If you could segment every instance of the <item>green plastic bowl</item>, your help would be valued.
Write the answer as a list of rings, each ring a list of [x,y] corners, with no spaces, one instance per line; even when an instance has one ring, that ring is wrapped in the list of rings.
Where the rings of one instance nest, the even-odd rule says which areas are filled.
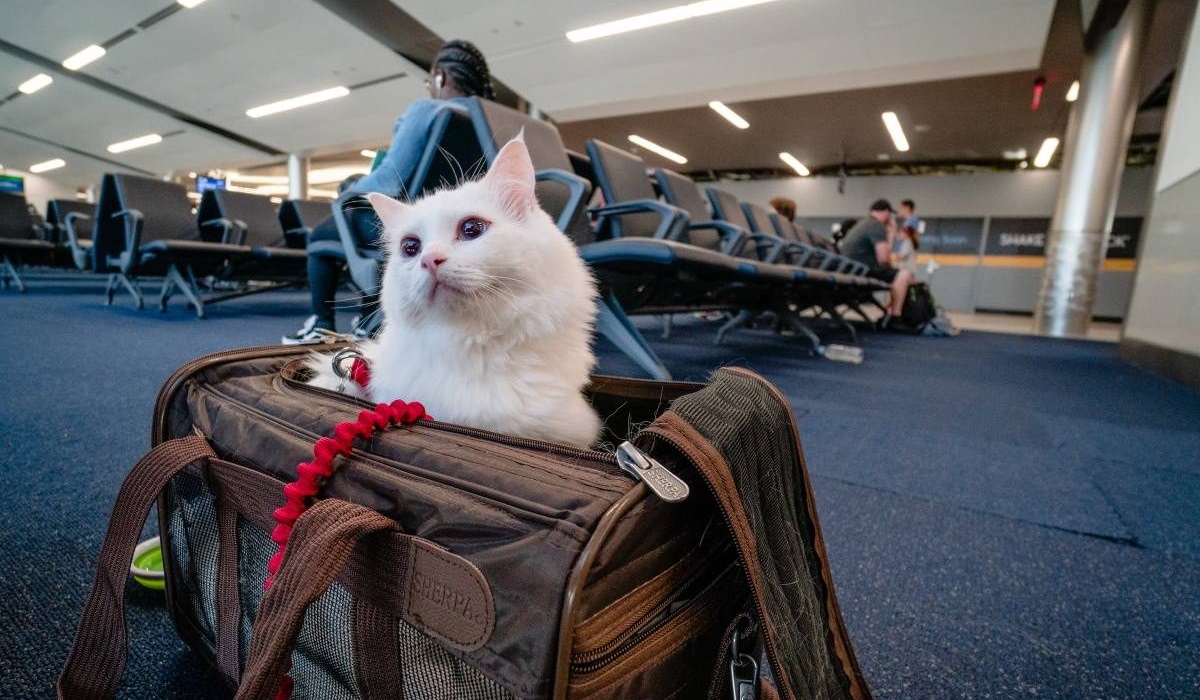
[[[134,551],[130,572],[136,582],[145,587],[152,590],[165,590],[165,580],[162,551],[160,544],[160,537],[156,536],[137,545]]]

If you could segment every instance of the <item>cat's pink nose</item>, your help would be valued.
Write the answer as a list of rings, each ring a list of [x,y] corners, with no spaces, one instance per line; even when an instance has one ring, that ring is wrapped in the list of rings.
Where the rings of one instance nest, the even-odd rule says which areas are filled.
[[[447,260],[445,256],[435,253],[428,253],[421,257],[421,266],[436,276],[438,266]]]

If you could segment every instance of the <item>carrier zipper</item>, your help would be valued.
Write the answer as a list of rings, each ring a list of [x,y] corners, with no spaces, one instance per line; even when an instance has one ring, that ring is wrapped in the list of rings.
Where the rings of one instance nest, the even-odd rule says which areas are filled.
[[[628,441],[621,443],[614,453],[577,448],[550,442],[511,436],[486,430],[435,420],[429,421],[416,421],[416,426],[453,433],[515,447],[540,451],[597,463],[604,467],[601,471],[607,474],[632,477],[636,481],[644,481],[653,493],[666,502],[679,502],[687,498],[690,489],[686,483],[660,463]],[[356,397],[299,382],[293,379],[283,378],[284,384],[323,396],[332,400],[352,402],[365,408],[372,408],[372,404]]]
[[[708,583],[671,615],[670,606],[677,602],[677,598],[668,598],[662,601],[645,614],[624,633],[597,648],[584,653],[572,655],[570,663],[572,673],[582,675],[591,673],[607,665],[614,659],[618,658],[673,620],[684,614],[702,601],[704,596],[723,576],[730,566],[736,566],[730,562],[723,571],[712,577]],[[680,589],[686,591],[692,584],[701,579],[715,567],[707,566],[698,570]]]
[[[675,448],[691,465],[694,471],[701,476],[711,492],[738,552],[738,560],[745,563],[741,568],[750,591],[759,623],[765,626],[767,618],[760,596],[756,593],[754,583],[749,572],[749,567],[757,565],[757,562],[751,561],[723,507],[716,487],[705,472],[697,466],[698,461],[689,448],[685,448],[678,440],[661,428],[650,426],[639,432],[638,437],[645,435],[660,439]],[[773,669],[786,679],[786,669],[781,663],[772,638],[764,630],[763,638],[764,648]]]

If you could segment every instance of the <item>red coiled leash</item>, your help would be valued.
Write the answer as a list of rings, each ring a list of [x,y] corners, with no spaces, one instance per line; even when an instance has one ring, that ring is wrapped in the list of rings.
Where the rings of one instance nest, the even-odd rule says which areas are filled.
[[[410,425],[419,420],[431,420],[421,403],[396,400],[389,404],[379,404],[372,410],[361,410],[357,421],[344,421],[335,426],[332,437],[322,437],[314,444],[313,461],[298,463],[296,480],[284,486],[283,491],[287,500],[285,504],[273,512],[277,524],[270,537],[279,547],[269,561],[267,578],[264,583],[264,590],[269,588],[282,561],[294,522],[310,507],[308,501],[319,493],[325,481],[333,475],[335,458],[340,455],[350,455],[355,438],[366,438],[396,425]],[[352,378],[365,388],[370,375],[366,362],[356,359],[351,369]],[[290,675],[285,675],[276,692],[276,700],[288,700],[295,683]]]

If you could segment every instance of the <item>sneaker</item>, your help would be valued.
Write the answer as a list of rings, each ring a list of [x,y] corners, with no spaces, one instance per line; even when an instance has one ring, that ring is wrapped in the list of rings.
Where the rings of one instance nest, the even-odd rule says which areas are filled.
[[[281,338],[281,343],[285,345],[307,344],[320,342],[330,333],[329,329],[317,328],[318,317],[315,315],[308,317],[300,329],[293,334],[285,335]]]

